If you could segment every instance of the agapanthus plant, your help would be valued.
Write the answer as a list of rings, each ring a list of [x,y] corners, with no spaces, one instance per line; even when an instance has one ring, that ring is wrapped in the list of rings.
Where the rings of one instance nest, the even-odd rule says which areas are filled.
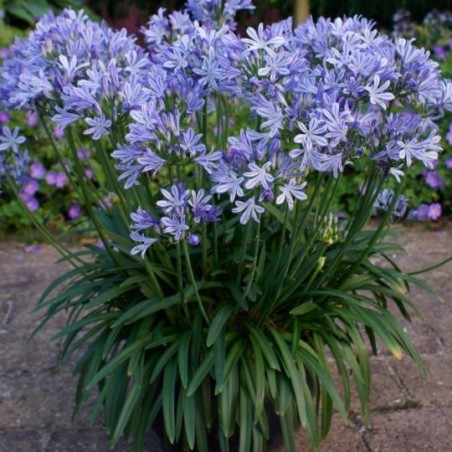
[[[144,31],[147,50],[141,49],[125,34],[91,22],[83,14],[67,10],[60,16],[47,15],[26,40],[15,43],[1,73],[5,82],[1,100],[11,108],[21,106],[36,109],[44,125],[51,120],[63,129],[72,155],[70,181],[79,188],[85,209],[103,246],[74,252],[48,237],[74,268],[52,285],[39,302],[45,320],[62,311],[70,310],[68,326],[55,336],[63,338],[64,357],[83,350],[76,369],[79,374],[77,407],[92,388],[100,388],[94,416],[105,406],[105,423],[114,445],[122,435],[136,439],[136,450],[141,450],[147,430],[159,424],[166,440],[193,450],[264,450],[270,438],[269,418],[276,412],[286,450],[294,450],[294,434],[301,425],[316,448],[328,432],[334,406],[346,420],[354,381],[367,420],[370,379],[366,337],[376,354],[378,338],[399,359],[405,352],[421,366],[420,359],[392,309],[410,319],[409,284],[424,284],[400,270],[388,255],[398,246],[383,240],[390,218],[400,216],[405,208],[401,196],[405,173],[416,160],[431,170],[441,149],[435,120],[452,107],[452,83],[441,79],[437,64],[405,38],[393,40],[373,29],[372,23],[360,17],[307,22],[293,30],[291,20],[247,30],[246,36],[235,35],[231,16],[239,9],[252,7],[248,1],[189,1],[185,10],[167,15],[161,9]],[[352,165],[363,171],[365,182],[353,215],[340,221],[331,209],[346,168]],[[92,186],[77,150],[85,136],[92,137],[92,151],[104,169],[99,188]],[[376,230],[364,229],[376,206],[386,212]],[[330,376],[336,366],[342,382],[342,399]],[[395,193],[384,192],[388,177],[400,182]],[[63,284],[60,295],[49,297],[50,290]],[[381,256],[387,265],[381,267],[370,257]]]

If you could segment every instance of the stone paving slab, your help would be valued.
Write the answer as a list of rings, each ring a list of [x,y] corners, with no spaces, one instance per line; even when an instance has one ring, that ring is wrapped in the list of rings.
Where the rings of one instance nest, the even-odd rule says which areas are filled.
[[[53,265],[59,254],[44,244],[39,254],[24,253],[24,244],[4,241],[0,245],[0,452],[54,452],[107,451],[111,449],[102,425],[89,426],[89,416],[94,400],[90,400],[71,424],[71,419],[76,380],[72,375],[73,362],[62,363],[58,361],[59,344],[48,339],[65,324],[64,316],[53,320],[29,342],[29,336],[38,323],[38,315],[30,313],[42,290],[68,267],[66,263]],[[444,302],[440,303],[434,297],[418,288],[413,288],[410,296],[422,314],[410,323],[406,322],[406,329],[422,356],[427,372],[425,376],[420,375],[415,365],[406,357],[399,361],[381,347],[379,356],[371,359],[373,384],[370,402],[372,426],[367,428],[362,422],[358,397],[353,398],[348,424],[344,425],[338,416],[334,416],[330,434],[321,447],[321,452],[401,452],[424,451],[447,452],[452,451],[452,298],[452,263],[423,276],[438,291]],[[416,226],[402,229],[397,241],[405,246],[406,252],[397,252],[392,256],[405,271],[414,271],[444,259],[452,254],[452,228],[435,231]],[[310,451],[306,435],[301,431],[297,438],[297,452]],[[149,435],[146,446],[146,452],[157,452],[162,449],[156,437]],[[133,451],[133,445],[122,441],[117,448],[118,452]]]

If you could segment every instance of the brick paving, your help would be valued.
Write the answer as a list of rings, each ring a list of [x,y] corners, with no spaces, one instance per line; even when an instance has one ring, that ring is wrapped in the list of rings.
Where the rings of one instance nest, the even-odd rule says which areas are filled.
[[[40,294],[52,280],[64,271],[64,264],[54,264],[58,257],[50,247],[43,245],[40,254],[25,253],[23,244],[12,241],[1,241],[0,246],[0,452],[54,452],[111,451],[105,432],[100,424],[89,425],[90,402],[71,423],[72,410],[76,381],[72,374],[74,362],[61,363],[58,359],[58,344],[48,339],[64,324],[65,318],[54,319],[30,341],[29,336],[37,322],[37,315],[30,313]],[[366,429],[360,416],[358,400],[353,400],[349,424],[344,426],[335,416],[330,435],[321,447],[321,451],[344,452],[409,452],[422,451],[451,452],[452,446],[452,262],[423,276],[444,299],[442,304],[424,291],[414,288],[411,296],[422,315],[406,325],[407,331],[420,352],[427,370],[426,376],[421,376],[408,357],[399,361],[384,351],[372,360],[373,389],[370,403],[372,427]],[[403,228],[398,241],[405,246],[406,253],[397,253],[394,257],[404,270],[409,271],[429,266],[452,255],[452,227],[429,231],[421,226]],[[297,451],[310,451],[302,431],[297,438]],[[147,452],[157,452],[161,449],[151,434],[146,447]],[[118,452],[133,451],[133,445],[122,441],[117,448]]]

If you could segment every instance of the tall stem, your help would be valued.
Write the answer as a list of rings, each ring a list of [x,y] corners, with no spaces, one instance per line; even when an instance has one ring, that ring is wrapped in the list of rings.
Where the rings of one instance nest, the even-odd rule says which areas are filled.
[[[93,222],[96,228],[96,230],[105,248],[112,259],[120,267],[120,263],[116,254],[112,248],[109,240],[104,231],[103,227],[99,221],[93,207],[92,202],[91,195],[87,187],[82,166],[77,155],[74,138],[71,129],[67,128],[65,132],[68,143],[74,159],[84,200],[89,217]]]
[[[201,299],[199,293],[196,281],[194,275],[191,263],[190,255],[187,242],[185,240],[184,243],[184,250],[185,254],[186,262],[189,278],[194,288],[196,297],[200,311],[207,324],[211,324],[210,323],[209,319],[206,313]]]
[[[253,260],[251,272],[247,286],[245,292],[244,292],[241,300],[241,304],[243,305],[247,296],[248,296],[249,292],[254,281],[254,277],[256,272],[256,270],[258,263],[259,252],[260,236],[260,222],[258,222],[256,228],[255,247]]]

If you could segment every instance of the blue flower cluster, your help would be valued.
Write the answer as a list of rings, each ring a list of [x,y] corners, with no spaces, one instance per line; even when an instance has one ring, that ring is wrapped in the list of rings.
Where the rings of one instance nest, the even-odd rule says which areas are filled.
[[[427,51],[415,48],[412,41],[400,38],[393,40],[375,30],[372,23],[360,17],[331,20],[308,21],[293,30],[291,20],[247,30],[245,38],[234,34],[236,10],[253,8],[250,0],[189,0],[184,11],[166,15],[163,9],[153,16],[144,31],[147,53],[122,31],[113,32],[105,26],[92,23],[82,14],[67,10],[60,16],[49,15],[42,19],[30,37],[16,44],[2,71],[3,83],[1,98],[7,105],[49,109],[61,129],[76,121],[85,125],[84,133],[98,141],[118,124],[127,124],[127,133],[116,139],[116,148],[112,154],[126,188],[154,179],[172,181],[162,190],[153,212],[139,210],[132,215],[132,238],[139,243],[133,253],[143,253],[162,236],[197,244],[199,239],[195,232],[199,224],[217,221],[221,214],[220,203],[239,218],[240,223],[257,222],[270,204],[292,211],[297,201],[305,201],[309,174],[313,172],[331,173],[337,177],[356,160],[365,157],[375,162],[383,174],[393,174],[398,180],[415,159],[431,169],[440,149],[438,129],[434,122],[445,109],[452,110],[452,81],[441,81],[437,63],[431,60]],[[234,135],[228,134],[229,118],[237,113],[248,118],[247,125]],[[216,117],[218,131],[214,134],[212,121]]]
[[[35,30],[23,41],[18,40],[11,48],[9,56],[5,61],[1,70],[2,84],[0,90],[0,99],[7,108],[25,108],[52,115],[57,126],[61,129],[82,118],[87,127],[84,133],[90,135],[95,140],[108,133],[113,121],[121,120],[119,111],[124,112],[139,106],[141,101],[136,89],[150,66],[150,62],[142,48],[135,44],[134,39],[128,36],[125,30],[113,31],[105,23],[99,24],[92,21],[82,12],[77,13],[68,8],[60,15],[56,17],[50,12],[38,22]]]

